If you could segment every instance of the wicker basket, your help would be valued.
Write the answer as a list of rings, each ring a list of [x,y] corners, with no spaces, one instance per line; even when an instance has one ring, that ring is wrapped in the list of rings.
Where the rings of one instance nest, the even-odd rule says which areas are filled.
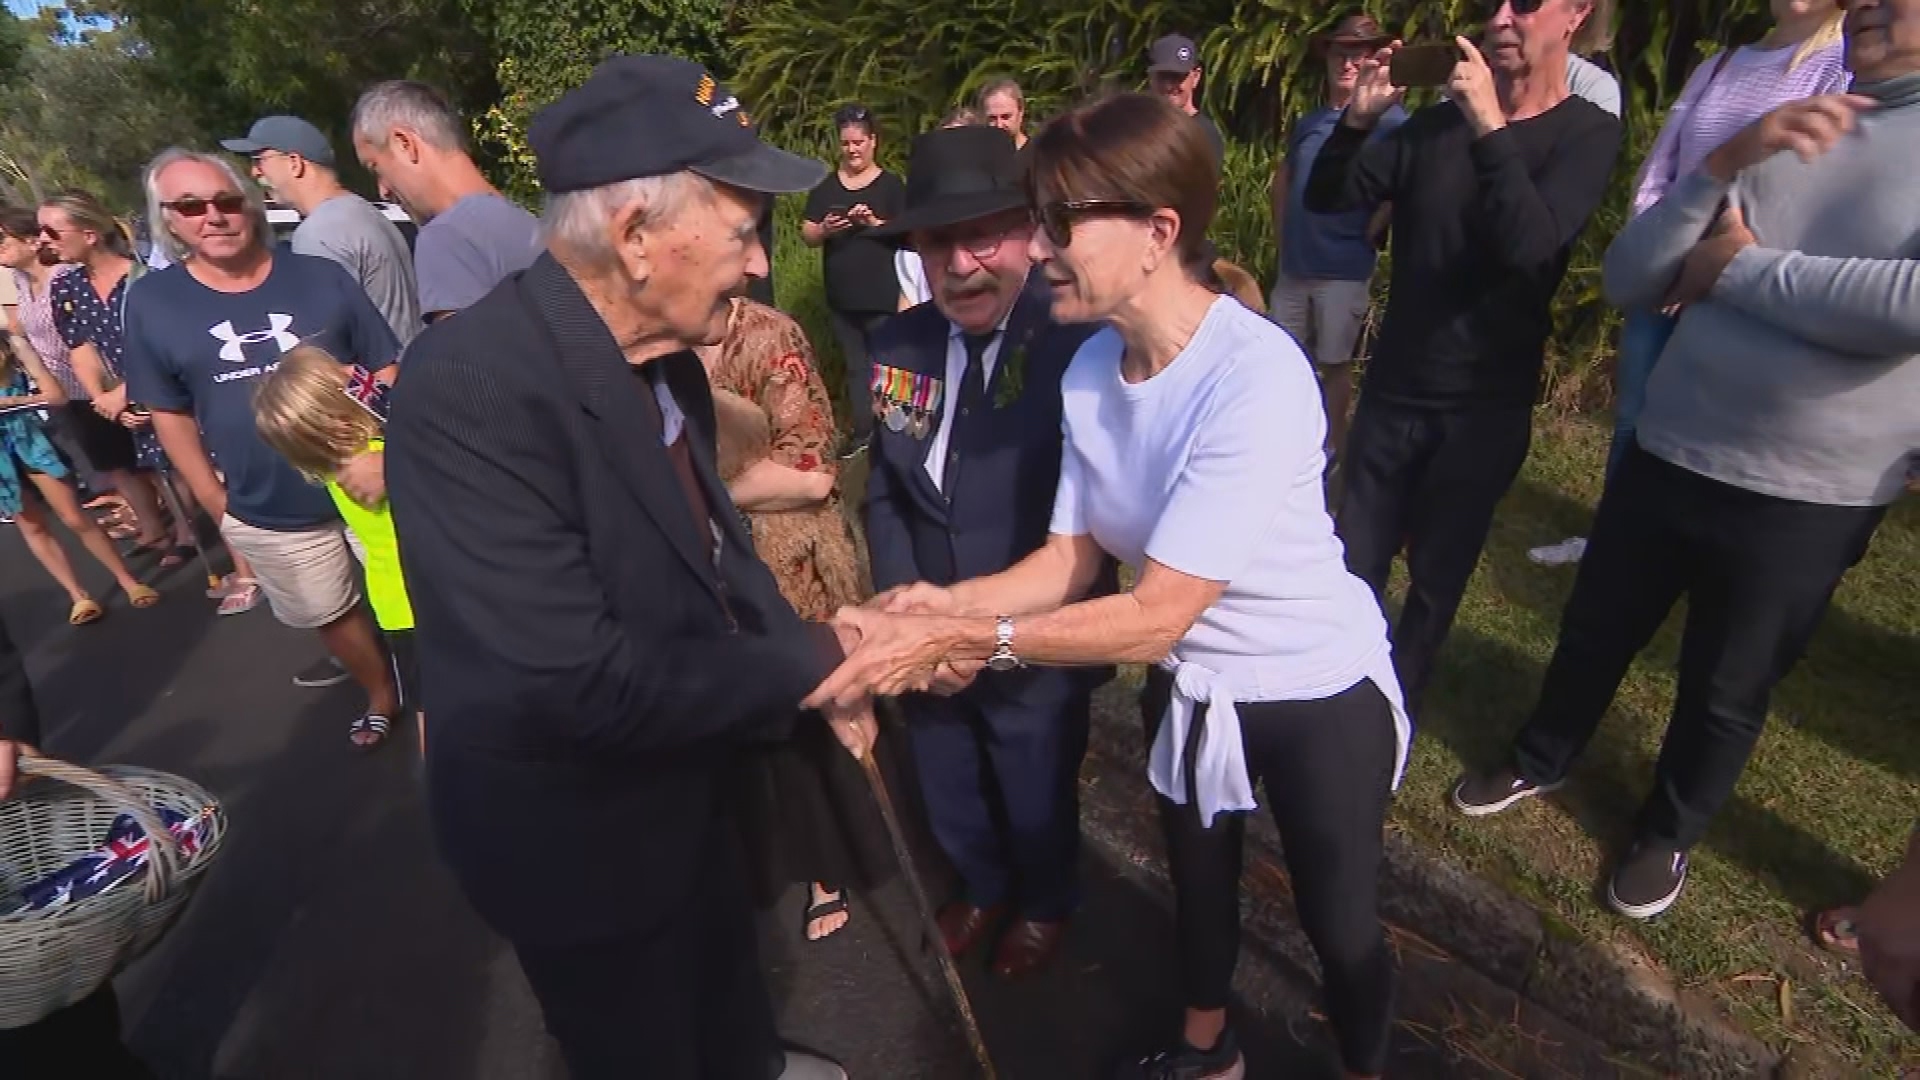
[[[89,996],[159,939],[184,907],[199,879],[219,852],[226,830],[225,816],[211,795],[195,784],[167,773],[113,765],[96,772],[42,757],[22,755],[20,772],[47,780],[23,783],[12,799],[0,803],[0,911],[12,908],[24,886],[99,848],[117,814],[134,816],[152,842],[147,867],[140,880],[50,911],[0,915],[0,1029],[23,1027]],[[189,817],[211,807],[197,852],[183,861],[173,838],[150,808],[159,805]]]

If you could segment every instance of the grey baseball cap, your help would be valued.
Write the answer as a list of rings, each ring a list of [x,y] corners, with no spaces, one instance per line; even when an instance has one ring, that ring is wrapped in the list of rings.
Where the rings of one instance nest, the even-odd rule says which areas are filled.
[[[317,164],[333,167],[336,159],[330,141],[316,126],[301,118],[285,115],[264,117],[254,123],[246,137],[222,140],[221,145],[231,152],[249,156],[268,150],[297,155]]]
[[[1198,53],[1193,41],[1181,35],[1171,33],[1153,42],[1149,50],[1149,73],[1190,74],[1198,65]]]

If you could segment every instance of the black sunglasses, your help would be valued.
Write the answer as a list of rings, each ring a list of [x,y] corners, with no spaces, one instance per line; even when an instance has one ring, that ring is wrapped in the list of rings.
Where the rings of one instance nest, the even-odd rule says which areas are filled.
[[[1039,207],[1034,212],[1035,219],[1055,248],[1066,248],[1070,244],[1073,224],[1088,217],[1111,216],[1144,219],[1155,214],[1155,207],[1137,200],[1113,199],[1087,199],[1052,202]]]
[[[1527,16],[1536,13],[1544,4],[1546,0],[1489,0],[1489,8],[1492,13],[1497,13],[1503,2],[1509,3],[1515,15],[1520,16]]]
[[[190,196],[162,203],[162,206],[184,217],[195,218],[206,215],[211,207],[224,215],[236,215],[245,210],[247,203],[243,195],[232,193],[223,193],[209,198]]]

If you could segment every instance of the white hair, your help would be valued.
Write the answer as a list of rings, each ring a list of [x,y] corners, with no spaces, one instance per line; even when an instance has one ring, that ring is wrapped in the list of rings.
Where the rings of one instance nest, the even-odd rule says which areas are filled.
[[[146,211],[154,241],[171,262],[184,262],[192,257],[191,249],[172,231],[158,182],[161,172],[174,165],[185,162],[202,164],[219,170],[232,190],[242,195],[246,202],[245,214],[252,231],[252,242],[263,247],[272,247],[273,235],[266,213],[264,197],[258,187],[223,156],[171,146],[156,156],[144,171],[142,184],[146,200]]]
[[[417,133],[424,142],[442,151],[463,153],[466,149],[466,134],[460,118],[446,99],[430,86],[413,80],[389,80],[372,86],[360,96],[351,114],[350,129],[353,135],[377,147],[385,146],[395,129],[405,129]]]
[[[562,250],[574,259],[604,268],[618,259],[608,225],[616,215],[638,201],[644,208],[637,224],[648,227],[681,214],[686,207],[713,196],[715,189],[711,181],[688,170],[663,175],[630,179],[590,189],[548,195],[541,219],[542,233],[549,244]]]

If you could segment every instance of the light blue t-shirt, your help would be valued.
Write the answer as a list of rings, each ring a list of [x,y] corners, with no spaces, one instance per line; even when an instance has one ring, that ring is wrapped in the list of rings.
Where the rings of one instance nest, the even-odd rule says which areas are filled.
[[[537,219],[520,206],[493,192],[466,196],[422,226],[415,242],[414,259],[421,311],[430,321],[436,314],[460,311],[476,302],[507,277],[531,265],[542,249]]]
[[[1333,214],[1315,214],[1304,207],[1304,194],[1318,153],[1341,119],[1342,109],[1327,107],[1301,117],[1290,134],[1287,147],[1290,185],[1281,241],[1281,270],[1286,276],[1299,279],[1365,281],[1372,277],[1376,254],[1366,235],[1373,208]],[[1408,115],[1396,105],[1380,118],[1371,138],[1383,138],[1406,120]]]

